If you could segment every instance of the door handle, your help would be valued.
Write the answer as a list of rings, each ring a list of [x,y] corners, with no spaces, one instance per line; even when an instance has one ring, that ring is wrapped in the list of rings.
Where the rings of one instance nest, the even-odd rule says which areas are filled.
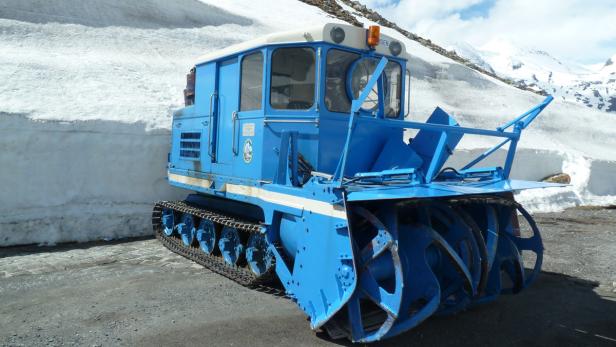
[[[216,91],[214,91],[210,96],[209,117],[209,123],[208,150],[208,154],[213,160],[214,158],[214,154],[211,149],[212,147],[212,136],[214,129],[212,120],[213,116],[213,107],[214,103],[213,102],[217,95]]]
[[[236,146],[236,121],[238,120],[238,116],[237,111],[234,111],[232,114],[232,123],[233,121],[232,128],[232,150],[233,154],[237,156],[238,154],[238,149]]]

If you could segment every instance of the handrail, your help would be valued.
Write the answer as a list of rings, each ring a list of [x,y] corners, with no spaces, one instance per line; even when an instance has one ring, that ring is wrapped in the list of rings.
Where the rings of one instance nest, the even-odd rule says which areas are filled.
[[[232,116],[232,153],[236,156],[238,155],[239,151],[239,150],[236,146],[236,123],[238,119],[238,115],[237,111],[233,111]]]
[[[381,119],[376,119],[371,117],[360,116],[356,118],[362,122],[376,122],[383,126],[394,127],[434,131],[443,131],[449,133],[468,134],[507,138],[514,138],[518,136],[512,132],[502,132],[494,130],[483,129],[455,126],[440,124],[424,123],[409,121],[405,121],[390,119],[385,120]]]
[[[211,150],[213,137],[214,133],[215,130],[212,122],[213,116],[214,105],[213,100],[216,96],[217,99],[217,92],[215,91],[210,95],[209,116],[209,123],[208,150],[208,154],[213,160],[215,157],[214,153]]]
[[[510,134],[516,135],[515,138],[510,138],[498,144],[481,154],[463,167],[462,170],[467,170],[469,169],[496,151],[508,142],[511,142],[507,152],[503,173],[503,177],[508,177],[512,167],[518,140],[522,130],[529,126],[534,120],[553,100],[553,96],[548,95],[541,103],[497,129],[497,131],[507,134],[504,130],[515,124],[514,130]]]
[[[498,131],[503,131],[508,128],[515,124],[519,124],[521,128],[519,129],[525,129],[538,115],[553,99],[553,96],[549,95],[540,104],[529,110],[523,114],[517,117],[513,120],[500,127],[497,128]]]
[[[467,170],[469,169],[487,157],[507,143],[511,141],[510,137],[500,143],[481,154],[476,158],[464,166],[461,170]]]

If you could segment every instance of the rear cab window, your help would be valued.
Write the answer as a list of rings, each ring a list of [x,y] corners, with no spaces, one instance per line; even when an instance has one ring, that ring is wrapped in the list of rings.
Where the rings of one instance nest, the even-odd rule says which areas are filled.
[[[240,111],[259,110],[262,106],[263,65],[263,56],[262,52],[255,52],[243,57],[241,65]]]

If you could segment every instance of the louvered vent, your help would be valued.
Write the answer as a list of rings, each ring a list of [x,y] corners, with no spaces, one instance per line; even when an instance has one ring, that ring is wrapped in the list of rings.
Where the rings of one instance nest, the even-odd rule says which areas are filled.
[[[188,160],[199,160],[200,156],[201,138],[201,132],[181,132],[180,151],[180,158]]]

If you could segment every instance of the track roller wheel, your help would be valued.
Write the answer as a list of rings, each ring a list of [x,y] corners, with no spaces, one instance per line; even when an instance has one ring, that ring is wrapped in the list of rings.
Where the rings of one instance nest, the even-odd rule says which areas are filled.
[[[254,274],[258,276],[262,275],[271,269],[274,264],[274,254],[270,249],[265,235],[260,233],[252,233],[249,239],[246,251],[246,259],[250,269]]]
[[[185,246],[189,246],[193,243],[195,235],[195,228],[194,217],[188,213],[184,213],[181,218],[180,222],[177,226],[177,230],[181,237],[182,241]]]
[[[174,212],[172,209],[168,208],[163,208],[162,211],[162,226],[163,232],[166,236],[170,236],[173,234],[174,230],[174,225],[175,219]]]
[[[199,244],[201,250],[210,256],[214,252],[216,244],[216,228],[214,222],[203,218],[196,232],[196,238]]]
[[[218,242],[218,246],[225,261],[226,262],[231,265],[237,265],[244,251],[244,247],[241,242],[241,238],[237,229],[229,226],[225,226],[221,232],[221,236]]]

